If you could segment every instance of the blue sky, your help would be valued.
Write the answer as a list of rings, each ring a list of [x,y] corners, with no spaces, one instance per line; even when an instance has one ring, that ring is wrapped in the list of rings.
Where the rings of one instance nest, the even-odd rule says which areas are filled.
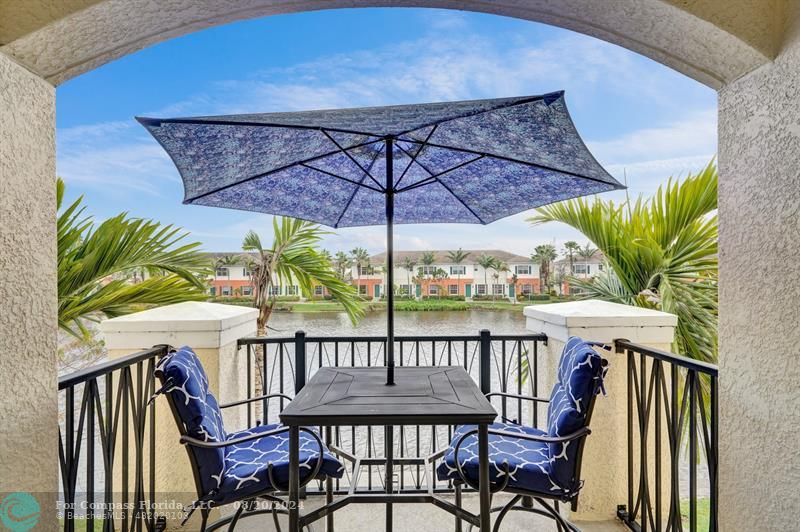
[[[209,29],[150,47],[63,84],[57,91],[58,173],[67,181],[69,198],[85,194],[90,212],[100,220],[121,211],[182,226],[209,251],[237,251],[248,228],[269,235],[271,216],[181,204],[183,188],[176,170],[156,142],[133,120],[133,116],[181,116],[297,110],[527,95],[563,89],[576,126],[599,161],[620,180],[627,179],[630,194],[650,194],[670,176],[680,177],[702,168],[716,152],[716,92],[637,54],[596,39],[540,24],[487,15],[428,9],[354,9],[276,16]],[[397,227],[395,249],[468,248],[499,248],[527,255],[539,243],[585,238],[561,224],[532,228],[522,214],[485,226],[457,225],[415,225]],[[323,243],[330,250],[348,250],[360,245],[375,253],[384,249],[386,232],[380,227],[340,229]]]

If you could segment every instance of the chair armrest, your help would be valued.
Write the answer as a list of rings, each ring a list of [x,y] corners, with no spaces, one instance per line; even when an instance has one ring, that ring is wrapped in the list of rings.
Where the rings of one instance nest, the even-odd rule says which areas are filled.
[[[545,443],[560,443],[569,442],[589,435],[592,431],[587,427],[583,427],[578,430],[565,436],[558,436],[554,437],[542,435],[537,435],[498,430],[489,429],[489,434],[512,438]],[[469,433],[477,433],[477,428],[473,431]]]
[[[549,398],[538,397],[507,393],[503,392],[492,392],[484,396],[488,399],[495,396],[533,401],[534,402],[549,403]]]
[[[260,396],[219,405],[220,408],[223,409],[235,406],[238,406],[266,399],[275,398],[283,398],[291,402],[292,398],[286,395],[278,393],[273,394],[268,394]]]
[[[224,441],[222,442],[209,442],[197,439],[183,434],[180,439],[180,444],[186,444],[197,447],[217,449],[248,442],[270,436],[272,436],[289,431],[289,427],[283,427],[261,433],[257,433],[242,437]]]

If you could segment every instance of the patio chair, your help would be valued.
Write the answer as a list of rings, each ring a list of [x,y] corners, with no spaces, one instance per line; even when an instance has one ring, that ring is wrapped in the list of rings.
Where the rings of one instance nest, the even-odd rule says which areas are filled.
[[[195,510],[199,508],[202,519],[200,531],[209,532],[227,524],[232,531],[241,518],[259,514],[272,513],[276,529],[280,530],[277,514],[286,512],[283,502],[275,493],[288,491],[289,461],[288,427],[277,424],[260,424],[246,430],[228,433],[224,428],[221,409],[282,397],[290,401],[289,397],[279,394],[271,394],[226,404],[220,405],[209,389],[208,378],[198,358],[191,348],[184,347],[171,352],[160,361],[155,372],[162,385],[155,395],[165,394],[181,435],[180,442],[186,446],[193,472],[198,498],[189,508],[184,524]],[[315,431],[301,427],[300,438],[300,453],[301,487],[316,479],[341,478],[345,468],[327,449]],[[211,524],[207,523],[211,509],[237,502],[241,503],[233,514]],[[268,508],[258,507],[258,499],[269,501]]]
[[[499,512],[493,527],[494,532],[498,531],[503,520],[510,511],[523,511],[538,514],[555,520],[559,532],[580,530],[559,514],[559,502],[569,503],[573,511],[577,510],[578,495],[583,483],[580,479],[581,460],[584,443],[590,432],[589,425],[596,396],[603,388],[603,379],[607,370],[607,362],[593,349],[595,345],[574,336],[567,341],[560,357],[557,378],[549,399],[502,393],[490,393],[486,397],[499,396],[548,404],[546,430],[525,426],[509,420],[493,423],[489,429],[490,477],[493,494],[501,491],[515,494],[505,506],[492,508],[492,512]],[[437,477],[441,480],[453,480],[456,491],[456,504],[461,504],[461,491],[464,485],[478,489],[478,430],[473,426],[457,427],[450,445],[442,454],[443,459],[437,469]],[[461,522],[456,520],[456,529],[460,530]]]

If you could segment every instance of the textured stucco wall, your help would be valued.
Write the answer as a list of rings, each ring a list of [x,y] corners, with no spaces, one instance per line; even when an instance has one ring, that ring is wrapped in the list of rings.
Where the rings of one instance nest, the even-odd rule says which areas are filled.
[[[119,57],[166,39],[232,21],[274,14],[333,8],[384,6],[433,7],[480,11],[532,20],[567,28],[603,39],[638,52],[711,86],[718,87],[762,65],[772,57],[761,39],[755,39],[761,28],[768,28],[773,15],[762,4],[782,0],[735,0],[738,8],[730,9],[731,0],[706,0],[699,2],[669,0],[683,5],[677,7],[661,0],[501,0],[238,0],[173,0],[162,2],[147,0],[104,0],[43,27],[0,48],[54,83],[59,83]],[[701,6],[704,16],[711,12],[719,17],[714,23],[724,24],[724,29],[694,14]]]
[[[721,530],[796,530],[800,495],[800,428],[800,365],[797,358],[800,334],[796,316],[800,298],[798,247],[800,240],[800,4],[795,2],[787,20],[788,29],[783,50],[775,62],[726,87],[720,94],[719,139],[720,180],[720,454]]]
[[[0,272],[25,272],[24,276],[0,275],[0,293],[4,294],[0,308],[0,444],[0,492],[15,490],[53,492],[57,486],[58,453],[57,449],[56,317],[55,199],[54,88],[0,53]]]

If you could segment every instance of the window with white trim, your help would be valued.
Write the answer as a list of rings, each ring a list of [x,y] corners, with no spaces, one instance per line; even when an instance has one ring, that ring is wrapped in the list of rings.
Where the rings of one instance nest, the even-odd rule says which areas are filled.
[[[281,295],[281,287],[278,285],[271,285],[269,289],[269,295],[272,296],[277,296]]]
[[[528,295],[532,293],[532,285],[530,284],[523,284],[521,287],[521,293],[525,295]]]
[[[515,268],[515,273],[518,275],[530,275],[532,272],[532,267],[529,265],[516,265]]]
[[[230,286],[222,286],[221,289],[221,295],[224,296],[230,296],[232,291]]]
[[[460,265],[458,266],[450,266],[450,275],[465,275],[466,273],[466,266],[462,266]]]
[[[505,285],[501,284],[493,284],[492,287],[493,295],[503,295],[504,293]]]
[[[216,277],[225,277],[229,276],[229,269],[226,267],[220,267],[222,268],[217,268],[215,272]]]
[[[448,287],[449,295],[458,295],[459,291],[458,286],[457,284],[449,284]]]
[[[589,265],[584,263],[577,263],[573,265],[573,274],[577,275],[578,274],[588,274],[590,273],[589,269]]]
[[[477,284],[476,287],[476,294],[479,295],[486,295],[487,291],[487,285],[483,284]]]
[[[324,295],[324,287],[320,285],[314,287],[314,293],[316,296],[320,296]]]
[[[439,295],[439,286],[437,285],[430,285],[428,288],[428,294],[431,295]]]
[[[430,265],[428,266],[423,266],[421,267],[421,271],[423,275],[433,275],[438,270],[437,266]]]
[[[242,295],[245,296],[250,296],[253,294],[253,290],[252,286],[243,286],[242,289]]]
[[[298,288],[296,285],[286,286],[286,295],[291,296],[297,295],[298,293]]]
[[[359,294],[362,295],[367,295],[368,293],[368,285],[364,284],[360,284],[359,287]]]

